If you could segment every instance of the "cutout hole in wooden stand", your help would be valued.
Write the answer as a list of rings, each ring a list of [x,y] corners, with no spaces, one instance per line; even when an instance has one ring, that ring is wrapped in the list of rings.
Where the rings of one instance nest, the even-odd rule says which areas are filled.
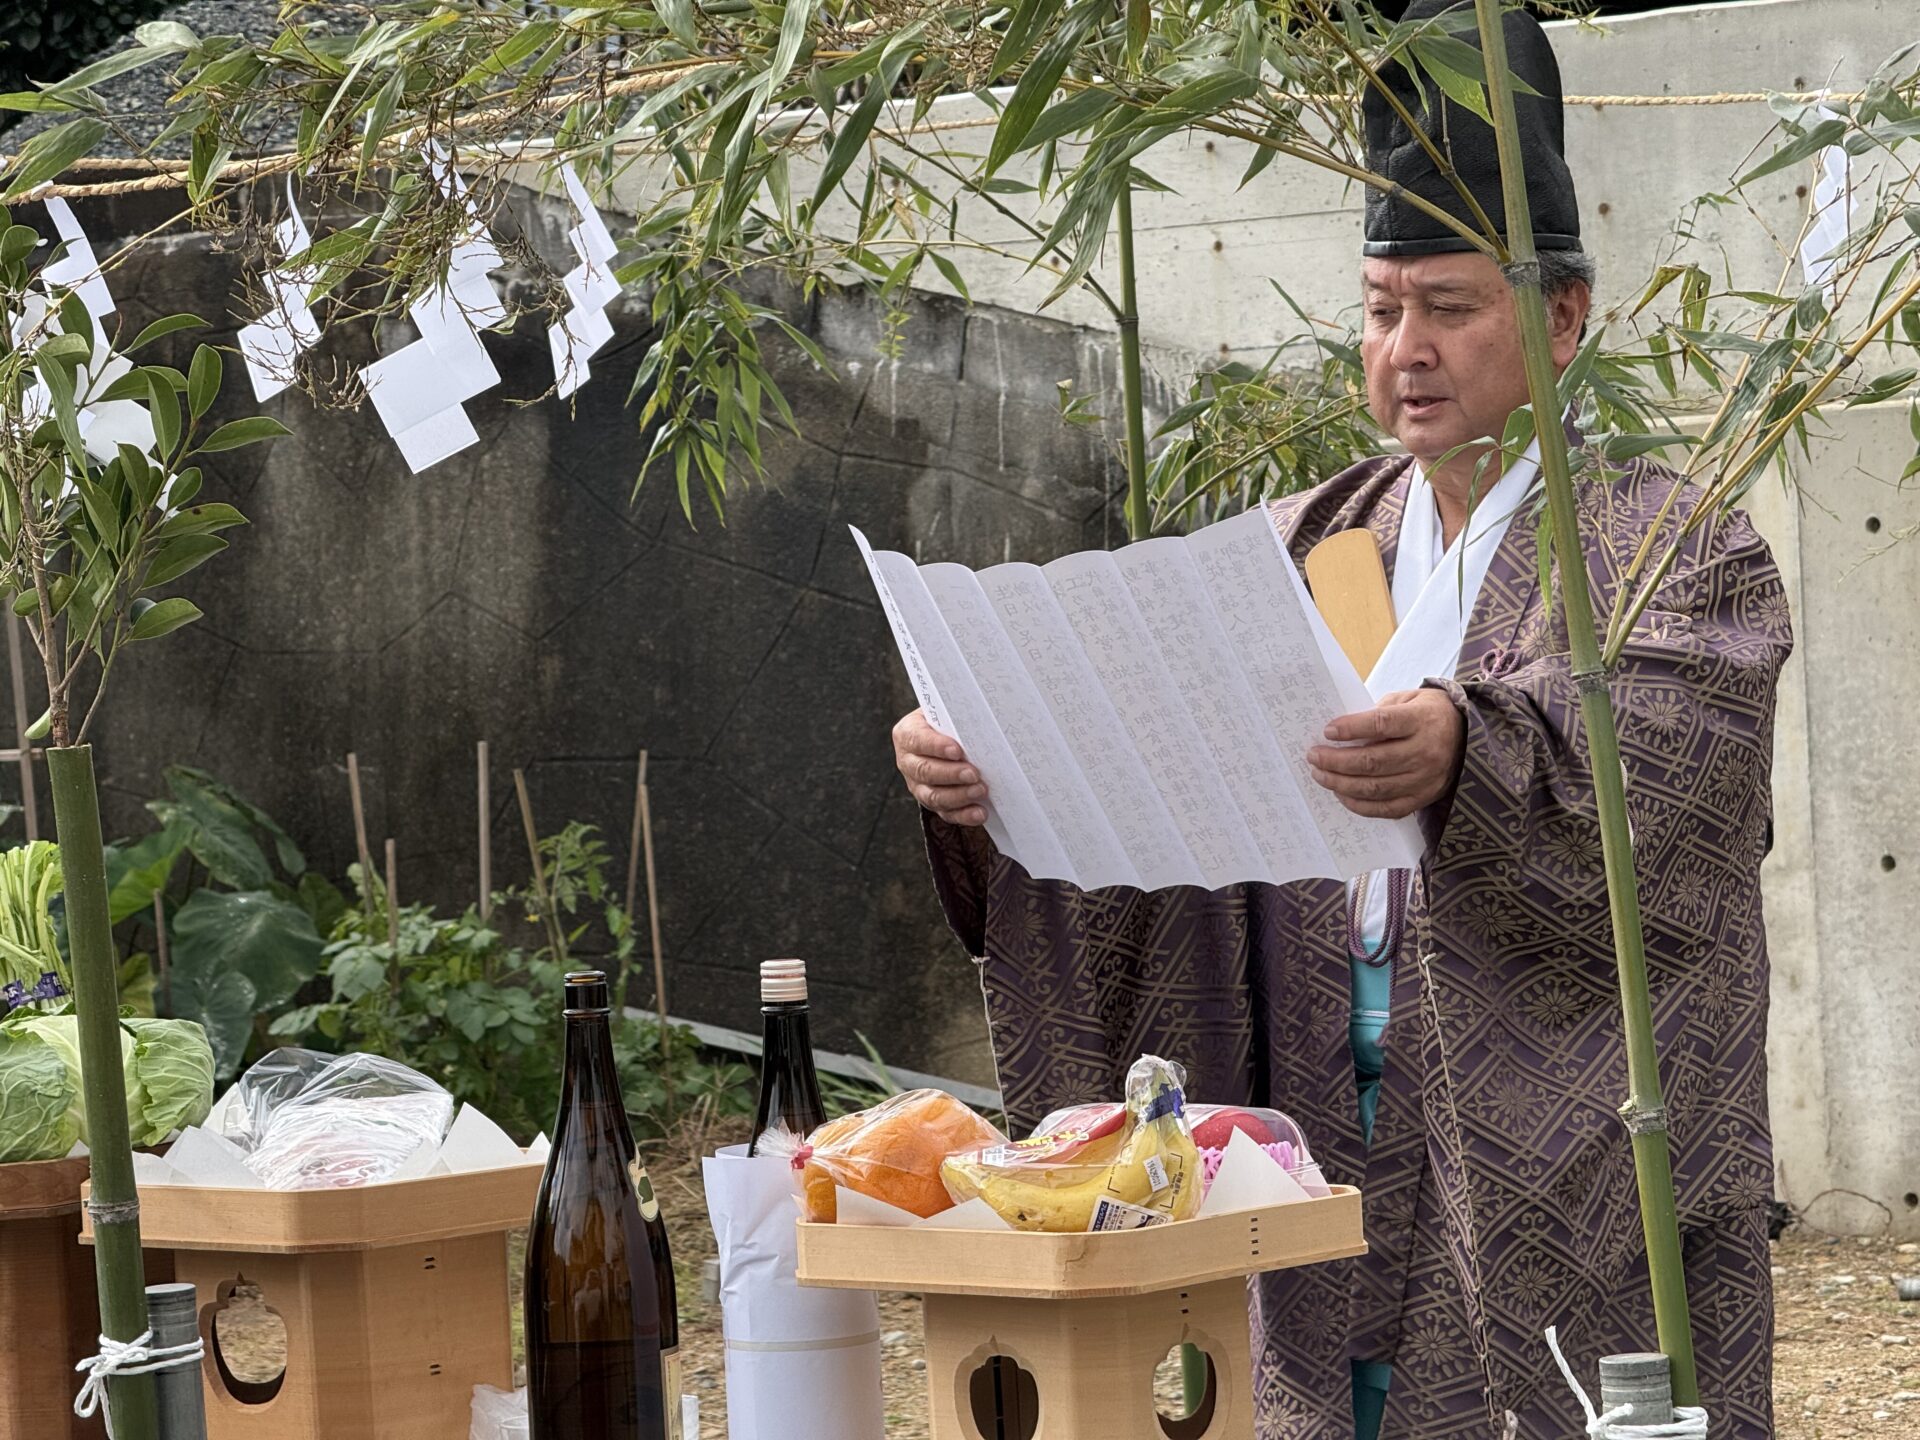
[[[267,1303],[260,1289],[239,1275],[232,1281],[219,1286],[215,1302],[202,1309],[201,1326],[215,1375],[221,1387],[235,1400],[244,1405],[264,1405],[278,1396],[286,1378],[288,1337],[285,1319]]]
[[[994,1354],[987,1357],[969,1379],[969,1403],[974,1426],[981,1440],[1034,1440],[1038,1428],[1039,1402],[1036,1378],[1010,1356]]]
[[[1206,1367],[1204,1389],[1194,1404],[1189,1407],[1184,1394],[1182,1347],[1176,1345],[1170,1349],[1155,1370],[1153,1390],[1160,1429],[1167,1440],[1202,1440],[1213,1424],[1218,1398],[1218,1375],[1212,1355],[1203,1352]]]

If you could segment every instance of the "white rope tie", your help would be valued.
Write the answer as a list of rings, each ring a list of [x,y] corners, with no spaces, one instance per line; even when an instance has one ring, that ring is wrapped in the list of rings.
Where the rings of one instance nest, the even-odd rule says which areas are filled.
[[[1632,1406],[1621,1405],[1603,1414],[1597,1414],[1589,1397],[1578,1381],[1557,1342],[1557,1327],[1549,1327],[1545,1333],[1546,1341],[1563,1376],[1579,1402],[1586,1417],[1588,1440],[1705,1440],[1708,1435],[1708,1413],[1704,1408],[1674,1406],[1675,1421],[1667,1424],[1631,1425],[1617,1423],[1632,1411]]]
[[[204,1344],[198,1336],[188,1343],[170,1347],[151,1347],[152,1333],[149,1329],[130,1342],[118,1342],[104,1335],[99,1336],[100,1352],[73,1367],[87,1376],[72,1408],[77,1417],[87,1419],[98,1413],[102,1416],[108,1440],[114,1440],[109,1396],[109,1383],[113,1376],[136,1376],[199,1364],[204,1354]]]

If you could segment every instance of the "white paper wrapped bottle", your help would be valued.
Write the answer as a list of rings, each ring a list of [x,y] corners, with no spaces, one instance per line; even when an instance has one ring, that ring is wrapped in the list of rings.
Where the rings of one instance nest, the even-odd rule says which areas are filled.
[[[802,1288],[797,1282],[796,1208],[789,1161],[776,1156],[747,1157],[746,1147],[737,1145],[703,1161],[708,1205],[719,1249],[730,1440],[885,1440],[877,1302],[871,1292]]]

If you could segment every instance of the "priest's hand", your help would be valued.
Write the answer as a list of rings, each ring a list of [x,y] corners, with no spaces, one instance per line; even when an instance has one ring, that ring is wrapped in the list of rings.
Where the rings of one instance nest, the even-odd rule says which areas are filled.
[[[913,796],[924,808],[948,822],[965,826],[980,826],[986,822],[986,788],[957,741],[936,731],[928,722],[922,710],[917,709],[901,719],[893,729],[896,765]]]
[[[1338,796],[1347,809],[1362,816],[1396,819],[1406,817],[1444,797],[1456,781],[1465,741],[1465,722],[1444,690],[1422,689],[1388,694],[1374,709],[1336,718],[1324,731],[1327,741],[1351,743],[1316,746],[1307,755],[1315,781]]]

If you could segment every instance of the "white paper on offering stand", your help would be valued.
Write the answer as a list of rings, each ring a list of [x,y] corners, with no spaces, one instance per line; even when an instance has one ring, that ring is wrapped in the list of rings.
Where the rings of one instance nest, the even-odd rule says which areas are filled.
[[[987,829],[996,846],[1038,878],[1065,879],[1086,889],[1123,884],[1147,889],[1334,878],[1417,864],[1423,845],[1416,823],[1358,818],[1312,780],[1305,756],[1335,716],[1372,708],[1367,688],[1327,629],[1264,508],[1179,536],[1068,556],[1043,567],[1008,563],[975,573],[952,564],[921,565],[899,552],[877,552],[854,530],[914,689],[933,727],[959,740],[989,789]]]
[[[236,1128],[245,1125],[244,1113],[234,1115],[237,1091],[231,1090],[212,1109],[202,1127],[188,1127],[175,1138],[164,1157],[138,1153],[134,1157],[137,1184],[229,1188],[265,1188],[261,1179],[248,1167],[245,1150],[222,1132],[231,1115]],[[523,1152],[493,1120],[470,1105],[463,1105],[440,1142],[423,1142],[380,1184],[523,1165],[544,1165],[551,1147],[544,1133]]]
[[[463,1104],[440,1147],[429,1172],[433,1174],[455,1174],[510,1167],[531,1163],[529,1155],[518,1147],[500,1126],[469,1104]]]
[[[777,1157],[748,1158],[742,1145],[705,1159],[703,1167],[710,1216],[718,1243],[726,1362],[728,1434],[734,1440],[884,1440],[884,1404],[881,1387],[879,1317],[871,1292],[803,1288],[797,1281],[797,1239],[790,1162]]]
[[[1310,1198],[1305,1189],[1246,1132],[1236,1129],[1225,1149],[1220,1167],[1198,1213],[1199,1218],[1292,1203]]]
[[[244,1152],[230,1140],[201,1127],[188,1127],[174,1142],[167,1152],[166,1161],[176,1178],[169,1183],[214,1188],[265,1189],[264,1182],[246,1165]]]
[[[843,1225],[892,1228],[908,1228],[920,1223],[921,1217],[905,1209],[842,1186],[836,1186],[836,1223]]]
[[[1325,1198],[1331,1194],[1331,1187],[1325,1179],[1322,1170],[1317,1162],[1309,1160],[1297,1166],[1289,1172],[1309,1198]]]
[[[133,1172],[136,1186],[159,1186],[176,1185],[182,1183],[177,1172],[161,1156],[136,1151],[133,1156]]]
[[[1014,1228],[982,1198],[977,1197],[931,1217],[914,1219],[913,1228],[1000,1231],[1010,1231]]]

